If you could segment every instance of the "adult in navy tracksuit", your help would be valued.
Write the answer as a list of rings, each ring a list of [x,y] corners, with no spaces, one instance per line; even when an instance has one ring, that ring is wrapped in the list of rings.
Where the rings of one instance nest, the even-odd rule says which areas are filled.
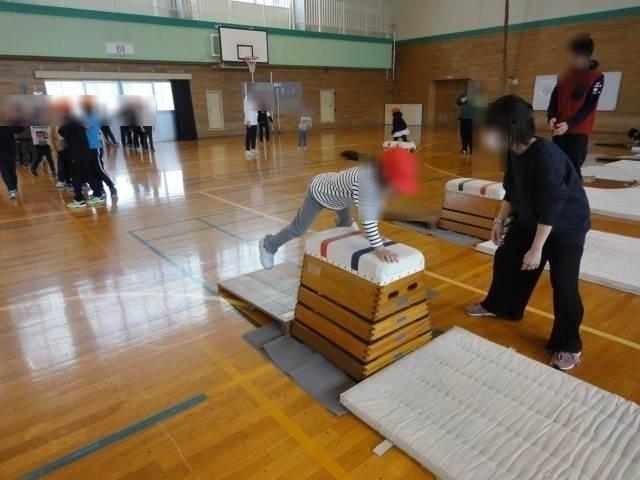
[[[504,177],[505,199],[494,224],[491,237],[494,244],[499,245],[494,260],[493,280],[487,296],[482,302],[467,308],[467,315],[479,317],[498,317],[517,321],[523,316],[526,306],[545,265],[549,262],[554,308],[554,323],[547,347],[553,354],[550,365],[566,371],[577,365],[582,349],[579,329],[583,316],[578,277],[586,234],[590,227],[590,212],[587,198],[579,177],[569,159],[557,145],[547,140],[536,137],[532,107],[518,96],[508,95],[493,102],[487,110],[483,140],[489,149],[507,154],[508,162]],[[509,221],[509,225],[505,235],[505,224]]]
[[[92,152],[89,143],[85,126],[77,119],[68,114],[59,130],[59,134],[64,138],[68,157],[68,164],[73,184],[74,192],[74,200],[66,206],[70,208],[83,208],[87,206],[83,191],[83,182],[88,182],[93,191],[94,196],[90,200],[90,204],[105,203],[97,200],[103,195],[102,186],[102,182],[98,179],[94,173],[92,158]]]
[[[113,182],[105,170],[101,158],[100,152],[103,147],[102,141],[100,137],[102,121],[95,112],[95,108],[94,101],[88,96],[83,102],[82,106],[84,115],[83,122],[85,126],[87,138],[90,150],[89,156],[92,175],[100,180],[100,187],[98,191],[94,191],[92,198],[89,199],[89,203],[103,203],[106,198],[102,184],[103,181],[110,190],[112,198],[117,196],[117,191]]]
[[[10,198],[17,198],[18,194],[18,181],[16,171],[16,139],[15,135],[25,130],[23,126],[4,125],[0,127],[0,173],[9,192]]]
[[[580,35],[572,40],[568,47],[569,69],[560,79],[553,91],[547,111],[548,123],[553,136],[553,142],[559,146],[569,158],[580,176],[582,166],[586,158],[588,147],[588,137],[592,132],[596,113],[596,109],[604,84],[604,75],[599,69],[599,63],[591,58],[594,48],[594,41],[587,35]]]

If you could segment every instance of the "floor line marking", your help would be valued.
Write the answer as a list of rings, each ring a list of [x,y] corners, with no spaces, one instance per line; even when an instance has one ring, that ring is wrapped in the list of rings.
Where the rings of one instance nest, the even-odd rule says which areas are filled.
[[[609,340],[629,347],[640,351],[640,344],[634,342],[599,330],[585,325],[581,325],[580,329],[584,331]],[[486,295],[487,291],[480,289],[464,283],[432,272],[426,271],[426,274],[431,277],[459,287],[482,295]],[[553,320],[554,316],[549,313],[536,308],[527,306],[526,310],[541,316],[545,318]]]
[[[201,393],[146,418],[74,451],[55,460],[21,477],[22,480],[33,480],[41,478],[51,473],[120,441],[137,433],[151,426],[185,411],[207,400],[207,396]]]
[[[263,393],[259,388],[255,386],[249,381],[242,379],[239,383],[246,393],[250,396],[273,418],[277,421],[280,426],[306,450],[308,454],[312,457],[328,472],[336,479],[351,479],[349,473],[332,458],[327,453],[316,441],[307,434]],[[239,371],[209,344],[201,340],[198,343],[200,348],[212,358],[230,377],[235,378],[242,375]]]
[[[133,231],[127,232],[144,246],[150,250],[187,278],[201,286],[208,293],[212,295],[217,295],[217,290],[211,287],[200,278],[195,277],[193,274],[185,269],[164,253],[162,251],[143,239]]]

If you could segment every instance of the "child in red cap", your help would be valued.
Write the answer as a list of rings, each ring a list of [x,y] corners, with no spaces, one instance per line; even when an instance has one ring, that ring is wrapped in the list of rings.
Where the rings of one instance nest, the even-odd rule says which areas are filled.
[[[403,140],[401,141],[407,142],[408,140],[407,136],[410,132],[408,128],[406,123],[403,118],[403,115],[399,108],[395,107],[392,110],[392,136],[394,141]]]
[[[417,193],[419,189],[418,174],[418,161],[414,154],[401,148],[390,148],[383,151],[378,159],[362,156],[353,151],[342,152],[342,158],[349,160],[359,160],[359,165],[342,171],[319,174],[312,179],[301,207],[292,222],[274,235],[268,235],[259,241],[260,261],[265,269],[272,269],[274,262],[274,257],[279,248],[289,241],[306,233],[322,209],[329,209],[336,212],[336,225],[342,227],[350,227],[354,221],[351,214],[351,205],[356,205],[363,230],[378,257],[385,262],[394,262],[398,260],[394,253],[383,246],[383,241],[378,229],[378,221],[386,197],[391,191],[409,195]]]

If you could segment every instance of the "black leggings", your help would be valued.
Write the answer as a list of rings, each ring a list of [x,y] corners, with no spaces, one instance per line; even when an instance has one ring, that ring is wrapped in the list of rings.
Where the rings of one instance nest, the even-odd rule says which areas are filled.
[[[461,143],[462,149],[471,154],[473,146],[472,143],[473,138],[473,123],[472,119],[459,119],[460,125],[460,133]]]
[[[35,145],[35,156],[31,166],[34,171],[38,168],[43,158],[45,158],[49,166],[51,173],[55,175],[56,169],[52,156],[52,151],[50,145]]]
[[[256,147],[257,132],[258,126],[256,125],[252,125],[250,126],[246,126],[245,146],[245,150],[247,151],[255,149]]]
[[[567,155],[574,166],[580,178],[581,178],[581,168],[584,163],[585,162],[588,150],[588,136],[581,134],[565,134],[563,135],[553,137],[553,143],[559,146],[562,151]]]
[[[117,142],[110,127],[111,126],[106,125],[101,127],[101,131],[106,142],[113,144],[117,144]]]
[[[4,182],[6,186],[9,191],[17,190],[17,182],[18,182],[16,170],[16,160],[14,155],[8,155],[4,152],[0,152],[0,173]]]
[[[583,247],[580,243],[584,238],[577,240],[575,245],[555,243],[552,239],[548,239],[543,248],[539,269],[528,271],[521,270],[523,257],[530,248],[535,234],[515,224],[511,226],[504,240],[504,244],[497,249],[494,260],[492,283],[486,299],[481,303],[484,308],[500,317],[512,320],[521,320],[527,303],[548,260],[550,267],[550,276],[553,293],[554,315],[554,322],[547,348],[554,352],[578,353],[583,349],[579,331],[584,312],[580,294],[578,278]]]

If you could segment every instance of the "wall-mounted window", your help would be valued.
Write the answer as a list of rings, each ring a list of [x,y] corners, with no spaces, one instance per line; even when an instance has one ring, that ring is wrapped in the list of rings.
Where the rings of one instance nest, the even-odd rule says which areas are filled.
[[[113,104],[116,105],[115,97],[119,95],[132,95],[150,97],[155,97],[157,111],[174,111],[174,105],[170,81],[69,81],[45,80],[45,87],[48,95],[56,96],[95,95],[104,99],[113,98]]]
[[[291,0],[232,0],[235,2],[241,3],[245,3],[275,7],[290,8],[291,4]]]

